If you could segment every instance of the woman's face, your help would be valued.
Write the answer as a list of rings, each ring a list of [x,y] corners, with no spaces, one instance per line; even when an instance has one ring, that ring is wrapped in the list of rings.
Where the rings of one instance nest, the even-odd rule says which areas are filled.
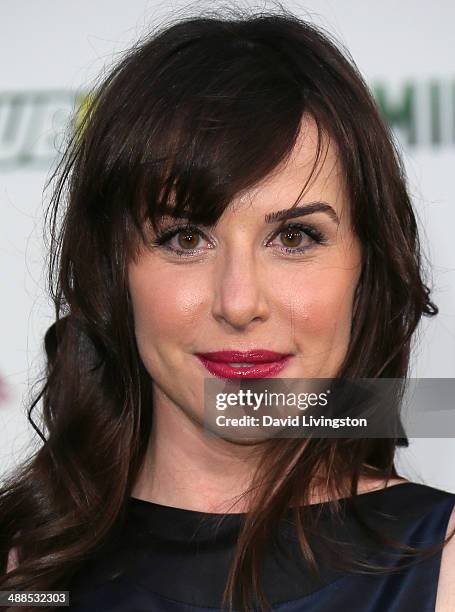
[[[129,265],[129,289],[132,302],[138,348],[144,364],[154,382],[155,402],[169,403],[195,415],[202,415],[204,379],[214,376],[203,364],[196,354],[227,350],[265,349],[291,355],[276,376],[287,378],[330,378],[335,376],[348,348],[354,296],[361,269],[361,251],[359,242],[350,227],[350,217],[335,145],[330,144],[298,206],[323,203],[326,209],[287,219],[287,223],[296,225],[277,234],[278,220],[267,221],[267,215],[292,208],[314,164],[317,142],[317,131],[313,120],[305,119],[291,158],[262,182],[235,199],[212,228],[198,226],[201,234],[183,230],[158,247],[143,247],[138,260]],[[163,228],[178,226],[178,219],[163,220]],[[150,242],[156,237],[150,229]]]

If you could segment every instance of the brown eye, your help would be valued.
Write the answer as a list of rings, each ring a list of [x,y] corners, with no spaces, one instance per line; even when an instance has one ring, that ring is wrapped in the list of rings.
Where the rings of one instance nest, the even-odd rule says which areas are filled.
[[[183,249],[193,249],[197,247],[200,236],[198,233],[191,231],[187,230],[179,232],[178,237],[178,245]]]
[[[301,230],[292,229],[288,229],[281,232],[280,233],[281,240],[284,246],[291,248],[299,246],[302,241],[302,234]]]

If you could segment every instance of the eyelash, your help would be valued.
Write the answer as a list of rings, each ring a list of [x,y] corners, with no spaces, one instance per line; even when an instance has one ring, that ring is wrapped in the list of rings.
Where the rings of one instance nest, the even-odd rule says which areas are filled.
[[[160,233],[152,240],[152,244],[157,247],[163,247],[175,254],[179,256],[193,256],[199,249],[176,249],[166,244],[175,236],[184,231],[192,231],[205,239],[204,233],[196,226],[189,224],[185,224],[164,230]],[[289,230],[294,230],[301,231],[306,235],[310,237],[313,242],[310,246],[300,247],[280,247],[285,253],[293,255],[295,254],[300,255],[316,244],[324,244],[327,240],[323,233],[316,229],[315,227],[300,223],[289,223],[282,227],[280,231],[275,233],[268,242],[272,241],[275,237]]]

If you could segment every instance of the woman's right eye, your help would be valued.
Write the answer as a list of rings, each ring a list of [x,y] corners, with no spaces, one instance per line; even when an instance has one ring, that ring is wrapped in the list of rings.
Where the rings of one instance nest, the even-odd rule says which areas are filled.
[[[156,237],[152,243],[156,246],[161,246],[180,256],[191,256],[201,251],[201,249],[197,248],[201,239],[205,239],[204,235],[200,229],[194,226],[184,226],[165,230]]]

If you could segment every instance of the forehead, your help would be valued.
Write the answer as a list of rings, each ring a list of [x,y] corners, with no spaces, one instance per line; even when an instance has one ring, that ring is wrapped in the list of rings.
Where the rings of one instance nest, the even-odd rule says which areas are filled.
[[[328,201],[340,214],[346,205],[346,192],[343,173],[338,156],[338,150],[335,142],[327,133],[322,131],[318,135],[318,128],[313,118],[306,116],[302,120],[297,139],[289,157],[280,164],[266,177],[254,186],[239,194],[232,203],[231,211],[235,211],[238,205],[246,203],[254,204],[255,208],[261,210],[276,209],[279,203],[289,208],[298,200],[302,203],[312,201]]]

